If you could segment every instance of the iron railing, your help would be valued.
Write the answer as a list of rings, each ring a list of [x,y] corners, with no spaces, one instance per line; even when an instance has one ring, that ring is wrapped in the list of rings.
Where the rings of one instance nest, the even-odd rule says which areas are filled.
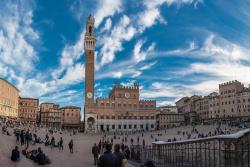
[[[153,142],[152,146],[146,146],[143,148],[140,146],[136,146],[132,147],[133,151],[137,153],[141,157],[137,161],[142,165],[151,160],[156,167],[250,167],[250,129],[246,129],[234,134],[224,135],[199,139],[181,141],[171,142]],[[132,153],[131,158],[133,159]]]

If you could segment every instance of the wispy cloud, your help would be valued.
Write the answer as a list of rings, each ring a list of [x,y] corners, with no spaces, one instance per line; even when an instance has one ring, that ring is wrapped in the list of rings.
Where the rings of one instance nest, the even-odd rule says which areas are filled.
[[[134,37],[139,35],[143,33],[146,29],[151,27],[157,23],[158,20],[161,24],[166,24],[166,20],[161,16],[160,11],[160,6],[166,4],[170,6],[170,5],[175,4],[179,5],[183,4],[191,4],[198,3],[198,1],[194,0],[185,0],[181,1],[177,0],[159,0],[155,1],[145,1],[142,3],[144,7],[144,8],[135,14],[134,14],[130,16],[126,15],[122,15],[119,22],[110,30],[110,32],[105,33],[101,39],[101,52],[99,53],[101,57],[101,63],[99,64],[103,65],[114,62],[115,57],[116,53],[122,51],[123,49],[123,43],[132,40]],[[139,42],[137,46],[138,48],[141,44]],[[150,47],[154,48],[154,44]]]
[[[133,51],[134,59],[136,62],[140,62],[145,60],[150,53],[151,52],[155,49],[155,43],[152,43],[144,52],[142,49],[142,45],[146,42],[142,40],[139,40],[136,44]]]
[[[34,44],[39,41],[39,34],[36,30],[32,28],[32,21],[33,13],[32,6],[27,2],[21,2],[15,3],[11,1],[7,2],[0,1],[0,6],[0,38],[0,60],[2,68],[10,68],[10,67],[16,71],[17,69],[19,73],[25,73],[30,72],[29,73],[35,69],[34,62],[38,60],[37,52],[34,48]],[[9,67],[3,67],[7,65]]]
[[[115,53],[118,51],[122,51],[123,50],[122,43],[125,41],[129,41],[135,35],[136,31],[137,30],[133,27],[129,25],[131,21],[129,17],[125,15],[123,15],[119,22],[112,30],[110,34],[108,33],[102,37],[101,42],[102,47],[101,50],[100,54],[102,55],[101,64],[102,65],[109,63],[113,61],[115,57]]]
[[[105,17],[112,16],[117,13],[121,12],[122,10],[122,0],[101,0],[103,1],[98,1],[98,3],[96,11],[94,17],[95,15],[96,23],[95,22],[97,28],[98,26],[99,28],[100,23],[102,22]]]
[[[175,71],[175,75],[179,76],[179,78],[187,78],[194,77],[193,75],[207,76],[206,78],[202,77],[198,77],[193,81],[180,84],[166,83],[157,82],[153,83],[150,87],[142,91],[142,97],[149,98],[161,98],[166,97],[172,99],[173,102],[184,96],[190,96],[194,94],[203,95],[207,95],[214,91],[218,91],[218,85],[223,82],[236,79],[242,81],[246,84],[250,82],[249,75],[250,71],[249,64],[249,60],[250,50],[227,40],[218,35],[211,34],[204,40],[203,44],[199,47],[195,45],[190,45],[188,49],[177,49],[173,51],[169,51],[163,52],[159,56],[165,55],[170,56],[183,56],[196,58],[199,57],[199,59],[195,59],[188,67],[185,67],[185,69],[181,68],[180,71]],[[159,100],[161,104],[172,102],[167,100]],[[158,79],[164,76],[160,75]]]

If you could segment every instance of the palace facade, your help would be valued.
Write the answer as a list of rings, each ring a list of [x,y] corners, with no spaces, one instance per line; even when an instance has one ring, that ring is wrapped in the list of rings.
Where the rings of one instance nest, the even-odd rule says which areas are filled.
[[[110,92],[108,97],[104,98],[100,98],[94,99],[94,83],[95,59],[94,55],[95,49],[96,39],[94,31],[94,25],[95,19],[91,16],[89,16],[87,21],[84,45],[85,51],[85,103],[84,107],[85,115],[85,130],[89,132],[106,131],[122,131],[145,130],[154,130],[156,123],[156,101],[152,100],[142,100],[138,97],[140,96],[139,89],[139,84],[135,83],[133,86],[127,87],[123,86],[118,83],[115,84]]]

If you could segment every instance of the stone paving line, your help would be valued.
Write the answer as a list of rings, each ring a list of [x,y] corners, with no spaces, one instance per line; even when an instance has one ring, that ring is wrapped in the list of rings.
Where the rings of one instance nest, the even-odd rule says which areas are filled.
[[[62,136],[64,140],[64,150],[60,152],[58,148],[54,148],[46,147],[42,144],[31,145],[30,149],[41,147],[45,154],[49,156],[52,162],[52,164],[44,166],[57,167],[94,167],[93,162],[93,158],[91,150],[94,143],[98,143],[101,137],[101,134],[90,135],[82,134],[80,133],[71,137],[69,133],[63,134],[55,133],[54,135],[56,143]],[[21,147],[21,145],[16,143],[16,138],[11,132],[12,136],[7,136],[0,133],[0,167],[4,166],[7,167],[35,167],[40,166],[28,159],[21,154],[21,160],[18,162],[12,162],[10,159],[11,150],[17,145],[19,146],[19,151],[25,148],[25,146]],[[192,127],[190,126],[175,128],[166,130],[166,135],[165,131],[146,133],[144,133],[145,143],[149,146],[155,137],[161,140],[166,140],[170,138],[176,137],[177,139],[181,136],[176,134],[179,130],[186,131],[184,130],[190,131]],[[200,131],[210,131],[214,130],[217,126],[202,126],[196,128]],[[74,153],[72,154],[70,153],[68,147],[68,143],[72,138],[74,142]],[[43,139],[45,138],[46,130],[42,129],[36,134]],[[127,143],[130,143],[130,138],[133,137],[135,144],[137,141],[137,136],[141,136],[141,134],[136,134],[134,135],[129,135]],[[121,136],[120,139],[114,140],[114,143],[121,143]],[[162,133],[164,136],[157,136],[158,133]],[[151,134],[153,134],[154,138],[150,138]],[[128,167],[133,167],[130,163]]]

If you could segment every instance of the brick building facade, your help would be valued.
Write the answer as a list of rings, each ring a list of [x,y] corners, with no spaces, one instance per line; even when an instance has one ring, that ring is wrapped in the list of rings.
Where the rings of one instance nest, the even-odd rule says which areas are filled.
[[[18,117],[18,107],[19,91],[16,87],[6,80],[5,80],[2,78],[0,78],[0,118],[4,119],[7,118],[12,118],[17,119]]]
[[[41,125],[45,126],[46,127],[57,128],[57,129],[61,128],[62,118],[61,110],[59,109],[59,105],[52,103],[44,103],[40,104],[40,115]]]
[[[184,124],[184,114],[182,113],[178,113],[177,108],[176,106],[164,106],[160,107],[157,107],[157,116],[156,114],[157,129],[163,129],[175,127],[179,126]]]
[[[80,107],[70,106],[66,106],[61,108],[60,108],[62,115],[62,128],[67,129],[71,129],[73,128],[78,129],[80,126],[80,120],[81,118],[80,113],[81,109]]]
[[[250,88],[245,86],[239,81],[235,80],[235,81],[226,82],[219,85],[219,92],[214,92],[204,97],[200,96],[185,97],[176,102],[177,107],[179,112],[193,112],[197,114],[199,120],[202,121],[225,120],[248,119],[250,118]],[[192,99],[194,100],[189,100]]]
[[[30,98],[25,98],[19,97],[19,112],[18,114],[21,121],[23,121],[31,123],[36,123],[38,114],[39,107],[38,109],[39,104],[39,100],[38,99]]]

